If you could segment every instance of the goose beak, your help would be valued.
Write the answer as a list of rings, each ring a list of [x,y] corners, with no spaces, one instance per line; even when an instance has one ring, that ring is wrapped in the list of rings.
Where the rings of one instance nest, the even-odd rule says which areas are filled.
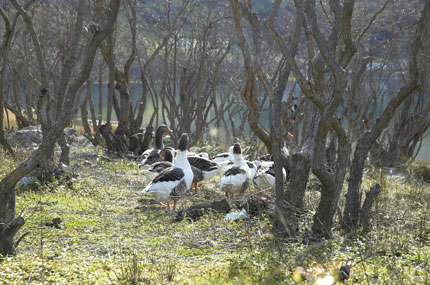
[[[174,132],[169,128],[167,128],[167,132],[170,133]]]
[[[159,162],[163,161],[163,158],[160,154],[159,157],[159,161],[158,159]]]
[[[288,131],[287,137],[289,138],[293,138],[295,136],[289,132]]]

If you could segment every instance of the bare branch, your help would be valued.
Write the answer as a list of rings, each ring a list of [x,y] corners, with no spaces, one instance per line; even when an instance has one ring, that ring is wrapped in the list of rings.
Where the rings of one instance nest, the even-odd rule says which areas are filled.
[[[385,0],[385,2],[381,8],[377,11],[375,13],[371,18],[369,22],[368,22],[366,26],[360,34],[355,41],[356,43],[360,43],[361,40],[364,35],[368,30],[371,26],[378,16],[378,15],[382,13],[389,2],[389,0]]]
[[[41,84],[40,89],[43,89],[48,87],[48,82],[46,74],[46,70],[42,51],[38,37],[34,29],[34,28],[31,17],[29,16],[27,12],[18,1],[19,0],[11,0],[12,4],[16,8],[26,24],[29,30],[33,43],[36,53],[39,66],[41,80]]]

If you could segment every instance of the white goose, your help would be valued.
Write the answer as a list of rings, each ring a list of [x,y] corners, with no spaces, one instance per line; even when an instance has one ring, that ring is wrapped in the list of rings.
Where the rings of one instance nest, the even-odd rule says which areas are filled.
[[[142,161],[139,165],[139,167],[144,169],[146,170],[150,168],[153,163],[160,161],[160,153],[163,148],[164,148],[163,139],[163,134],[166,132],[170,133],[173,131],[167,127],[167,126],[163,124],[158,127],[155,133],[155,141],[154,148],[149,149],[145,151],[142,155]]]
[[[173,166],[173,156],[172,152],[168,149],[164,149],[162,152],[164,151],[164,156],[163,161],[154,163],[151,165],[149,169],[143,170],[142,171],[142,172],[146,179],[146,181],[151,181],[159,174],[165,169]]]
[[[246,162],[250,170],[250,177],[251,181],[253,179],[255,175],[257,170],[261,163],[262,162],[258,160],[252,161],[250,161],[246,160]]]
[[[208,159],[198,156],[188,156],[188,160],[193,169],[194,177],[193,183],[194,187],[194,192],[197,192],[197,183],[204,180],[209,180],[218,174],[222,174],[223,172],[222,168],[216,163]]]
[[[226,171],[223,175],[220,180],[219,186],[226,194],[239,192],[242,196],[245,190],[249,187],[249,180],[251,176],[250,170],[248,165],[243,158],[240,145],[236,143],[233,147],[233,159],[234,165],[228,169]]]
[[[275,188],[275,175],[274,162],[272,161],[263,161],[258,168],[255,175],[253,179],[253,182],[258,188],[263,189],[271,189]],[[286,173],[284,168],[282,168],[283,176],[283,183],[285,183],[286,177]]]
[[[213,157],[212,161],[217,163],[221,163],[227,161],[233,161],[234,158],[233,153],[233,146],[231,146],[228,151],[228,153],[222,153],[217,155]]]
[[[168,209],[170,210],[169,202],[173,200],[174,203],[173,208],[175,211],[177,200],[183,196],[190,187],[193,180],[193,173],[187,158],[188,134],[185,133],[181,135],[178,145],[174,166],[166,169],[159,174],[143,191],[146,194],[152,195],[157,200],[160,202],[166,201]]]

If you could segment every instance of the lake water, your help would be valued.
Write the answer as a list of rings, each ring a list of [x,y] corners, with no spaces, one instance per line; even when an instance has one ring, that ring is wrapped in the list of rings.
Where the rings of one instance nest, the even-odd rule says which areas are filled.
[[[419,153],[417,157],[416,161],[430,161],[430,131],[428,131],[422,145]],[[140,82],[139,84],[130,84],[130,92],[132,100],[136,103],[140,97],[142,90]],[[96,113],[98,113],[99,100],[99,84],[93,84],[91,90],[95,108]],[[153,112],[153,107],[150,95],[148,95],[147,100],[147,105],[143,120],[143,124],[149,121],[151,116]],[[262,112],[261,119],[263,123],[267,126],[269,125],[269,113],[267,110],[266,112]],[[106,117],[106,97],[103,97],[103,119],[107,118]],[[103,88],[103,94],[107,94],[107,84]],[[116,120],[115,112],[112,112],[112,120]],[[83,99],[87,91],[84,91],[81,97]],[[239,116],[234,119],[239,120]],[[289,89],[284,92],[289,92]],[[296,94],[297,97],[300,94]]]

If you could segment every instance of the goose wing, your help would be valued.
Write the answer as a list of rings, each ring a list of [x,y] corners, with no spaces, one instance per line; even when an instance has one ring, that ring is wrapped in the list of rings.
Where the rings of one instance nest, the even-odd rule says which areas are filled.
[[[217,170],[218,166],[218,164],[212,161],[202,157],[196,156],[191,156],[187,158],[191,166],[195,167],[203,171],[208,171]]]

